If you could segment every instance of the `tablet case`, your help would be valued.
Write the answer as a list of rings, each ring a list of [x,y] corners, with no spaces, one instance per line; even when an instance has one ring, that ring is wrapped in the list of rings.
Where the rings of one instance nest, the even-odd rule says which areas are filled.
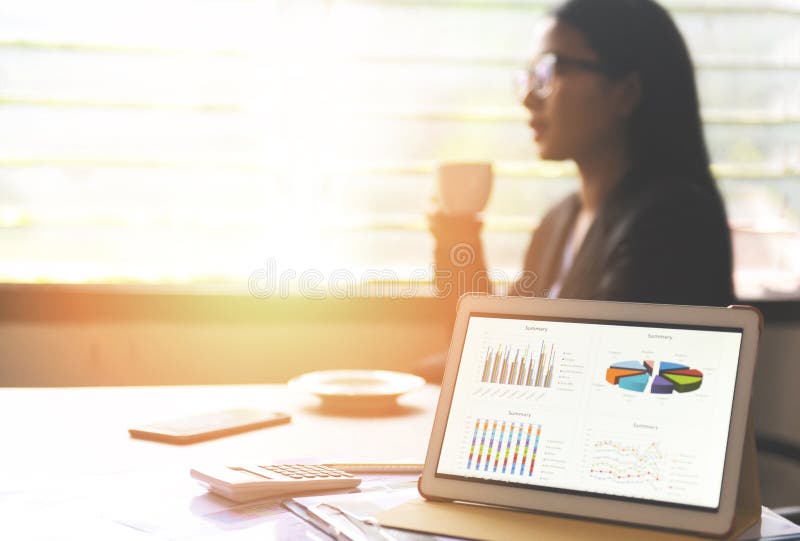
[[[471,504],[429,501],[421,499],[378,513],[375,518],[384,526],[464,538],[491,541],[502,541],[534,538],[538,541],[566,541],[591,539],[595,541],[639,541],[643,539],[654,541],[684,541],[710,538],[697,535],[608,523],[585,519],[511,510]],[[732,531],[725,539],[737,539],[745,531],[761,519],[761,503],[756,456],[755,440],[751,422],[749,422],[743,455],[737,499],[737,509]]]

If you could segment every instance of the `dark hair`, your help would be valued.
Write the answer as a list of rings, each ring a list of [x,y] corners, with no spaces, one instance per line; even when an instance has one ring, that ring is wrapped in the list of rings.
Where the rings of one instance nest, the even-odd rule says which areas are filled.
[[[642,91],[641,101],[630,119],[630,145],[634,167],[660,179],[681,180],[703,184],[716,189],[709,165],[709,158],[703,132],[693,66],[687,47],[676,25],[665,9],[652,0],[569,0],[554,10],[552,14],[559,22],[567,24],[580,31],[614,78],[636,72],[641,79]]]

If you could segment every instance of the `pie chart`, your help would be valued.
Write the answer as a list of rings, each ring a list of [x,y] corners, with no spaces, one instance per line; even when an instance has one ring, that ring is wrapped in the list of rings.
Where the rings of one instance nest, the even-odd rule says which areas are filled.
[[[653,394],[660,394],[685,393],[697,390],[701,386],[703,378],[702,372],[685,365],[673,362],[647,360],[643,361],[625,361],[612,364],[607,370],[605,379],[610,384],[625,390],[643,393],[648,390]]]

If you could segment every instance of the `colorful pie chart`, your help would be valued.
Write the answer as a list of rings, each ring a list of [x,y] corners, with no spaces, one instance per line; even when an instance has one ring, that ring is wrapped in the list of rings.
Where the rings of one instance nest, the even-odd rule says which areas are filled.
[[[625,361],[612,364],[607,370],[605,379],[610,384],[625,390],[642,393],[648,391],[653,394],[660,394],[685,393],[697,390],[702,385],[703,373],[699,370],[693,369],[688,366],[678,363],[662,361],[644,360],[646,361]]]

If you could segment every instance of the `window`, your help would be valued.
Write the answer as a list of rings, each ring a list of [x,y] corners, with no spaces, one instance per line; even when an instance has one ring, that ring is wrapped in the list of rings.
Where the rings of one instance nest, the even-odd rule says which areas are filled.
[[[404,280],[429,277],[432,243],[423,220],[437,162],[445,160],[486,160],[494,162],[496,178],[484,238],[490,265],[511,275],[519,269],[531,231],[549,206],[578,185],[569,164],[537,162],[522,108],[515,102],[510,72],[526,63],[534,28],[552,2],[513,0],[227,0],[38,2],[6,0],[0,10],[0,282],[207,284],[241,286],[256,269],[317,269],[324,275],[345,268],[359,278],[369,269]],[[688,41],[696,63],[709,145],[734,231],[739,296],[800,296],[800,2],[666,1]]]

